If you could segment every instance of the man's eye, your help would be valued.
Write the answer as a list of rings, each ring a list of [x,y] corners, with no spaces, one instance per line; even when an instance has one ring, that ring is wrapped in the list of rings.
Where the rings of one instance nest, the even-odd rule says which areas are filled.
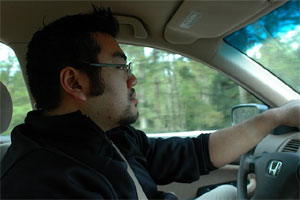
[[[123,70],[127,70],[127,67],[125,66],[123,66],[119,65],[121,66],[117,66],[117,68]]]

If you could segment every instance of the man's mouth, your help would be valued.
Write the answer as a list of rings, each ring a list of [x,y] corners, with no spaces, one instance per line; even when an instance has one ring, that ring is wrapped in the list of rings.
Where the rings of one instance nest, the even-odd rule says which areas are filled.
[[[133,87],[130,91],[129,97],[130,101],[131,101],[135,104],[138,104],[138,100],[136,99],[136,95],[135,90]]]

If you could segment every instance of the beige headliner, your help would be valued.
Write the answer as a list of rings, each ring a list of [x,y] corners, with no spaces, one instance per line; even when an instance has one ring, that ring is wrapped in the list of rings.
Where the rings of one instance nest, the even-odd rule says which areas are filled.
[[[132,1],[125,0],[121,1],[1,1],[1,31],[0,38],[2,42],[7,44],[14,49],[24,72],[26,47],[34,32],[43,26],[43,21],[46,24],[65,15],[71,15],[77,13],[90,12],[92,3],[98,6],[110,7],[114,14],[121,16],[126,16],[131,18],[122,18],[121,30],[117,40],[124,43],[144,45],[179,53],[210,65],[212,65],[213,59],[222,40],[225,36],[255,20],[284,3],[284,1],[262,0],[234,0],[230,1],[226,0],[211,1],[196,0],[181,1],[179,0],[157,1]],[[190,28],[181,28],[184,20],[192,22]],[[200,15],[189,20],[187,16],[192,12],[196,12]]]

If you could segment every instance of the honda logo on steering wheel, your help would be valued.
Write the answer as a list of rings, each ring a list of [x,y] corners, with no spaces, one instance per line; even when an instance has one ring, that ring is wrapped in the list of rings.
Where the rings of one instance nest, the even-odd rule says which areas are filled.
[[[280,161],[272,161],[269,166],[268,169],[268,174],[272,176],[276,176],[278,175],[280,171],[282,166],[282,162]]]

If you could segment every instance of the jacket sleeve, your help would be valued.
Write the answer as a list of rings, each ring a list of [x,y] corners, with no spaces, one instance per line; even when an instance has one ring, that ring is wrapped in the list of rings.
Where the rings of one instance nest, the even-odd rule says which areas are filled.
[[[140,131],[140,138],[142,145],[140,146],[147,160],[149,167],[150,174],[157,184],[167,184],[175,181],[178,182],[189,183],[195,181],[199,179],[200,175],[204,175],[209,173],[209,171],[216,169],[211,162],[209,155],[208,143],[210,134],[202,134],[195,138],[184,138],[174,137],[165,139],[163,138],[148,138],[144,133]]]

